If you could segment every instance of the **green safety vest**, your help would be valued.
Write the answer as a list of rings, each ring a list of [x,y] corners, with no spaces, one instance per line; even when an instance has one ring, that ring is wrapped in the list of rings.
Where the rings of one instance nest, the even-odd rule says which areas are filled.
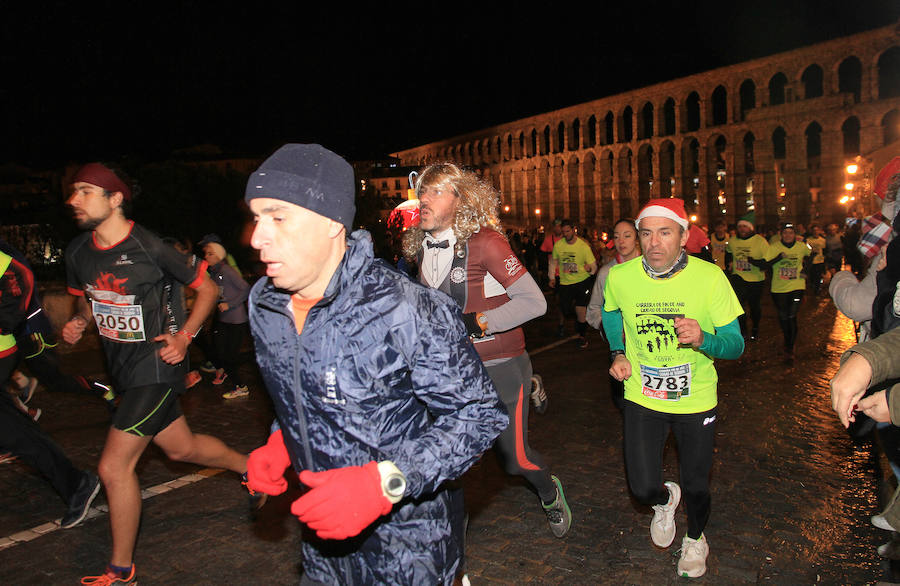
[[[0,353],[16,346],[16,341],[13,334],[7,334],[5,335],[0,335]],[[4,275],[12,260],[12,257],[0,251],[0,276]]]

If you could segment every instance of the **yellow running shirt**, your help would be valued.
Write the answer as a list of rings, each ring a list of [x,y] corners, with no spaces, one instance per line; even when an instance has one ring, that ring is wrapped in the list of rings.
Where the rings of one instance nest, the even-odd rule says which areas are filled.
[[[711,333],[735,320],[743,311],[725,274],[715,265],[691,256],[685,269],[669,279],[653,279],[645,273],[640,257],[611,268],[605,287],[605,311],[621,310],[626,341],[625,354],[631,363],[632,374],[625,382],[625,398],[651,410],[677,414],[704,412],[717,405],[717,375],[712,358],[690,346],[683,346],[678,343],[674,325],[675,317],[685,317],[697,320],[702,330]]]
[[[726,248],[729,241],[729,235],[726,233],[725,237],[720,241],[714,232],[709,236],[710,242],[711,254],[716,265],[720,267],[724,272],[725,268],[725,258]]]
[[[763,237],[755,233],[752,237],[745,239],[738,237],[731,238],[726,246],[726,251],[732,255],[732,272],[748,282],[759,282],[764,280],[765,276],[763,271],[749,262],[749,258],[760,260],[765,258],[769,245]]]
[[[597,262],[589,245],[581,237],[576,237],[576,241],[571,245],[563,238],[557,241],[554,245],[552,253],[553,258],[557,260],[561,285],[569,285],[581,282],[591,276],[585,269],[583,265]]]
[[[795,242],[792,247],[785,246],[780,240],[770,245],[765,260],[770,261],[782,253],[782,259],[772,265],[771,292],[776,293],[785,293],[797,290],[806,290],[806,279],[801,273],[803,266],[803,259],[811,255],[811,248],[804,242]]]

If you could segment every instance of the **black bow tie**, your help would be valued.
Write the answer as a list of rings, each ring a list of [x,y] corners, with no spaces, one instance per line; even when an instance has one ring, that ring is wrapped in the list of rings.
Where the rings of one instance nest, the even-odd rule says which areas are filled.
[[[445,239],[441,241],[436,241],[426,240],[426,245],[429,249],[434,248],[440,248],[445,249],[449,247],[449,241]]]

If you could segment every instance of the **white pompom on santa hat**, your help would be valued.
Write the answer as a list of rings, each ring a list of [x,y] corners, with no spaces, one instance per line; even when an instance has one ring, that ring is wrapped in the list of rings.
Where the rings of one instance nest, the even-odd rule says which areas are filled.
[[[648,217],[662,217],[670,219],[676,222],[686,230],[688,229],[689,221],[684,205],[684,201],[679,198],[662,198],[658,199],[651,199],[647,203],[641,210],[634,223],[639,230],[641,219]]]

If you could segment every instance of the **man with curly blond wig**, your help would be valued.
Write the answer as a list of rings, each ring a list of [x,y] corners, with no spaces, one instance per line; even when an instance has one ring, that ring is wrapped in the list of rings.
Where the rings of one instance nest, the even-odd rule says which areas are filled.
[[[563,537],[571,526],[571,514],[559,479],[551,474],[541,455],[529,447],[527,440],[528,396],[525,389],[531,386],[532,367],[525,345],[521,324],[546,312],[546,302],[538,286],[511,249],[504,235],[497,213],[499,197],[496,191],[472,172],[463,170],[451,163],[439,163],[425,168],[417,179],[416,192],[420,202],[420,225],[406,232],[403,251],[409,259],[418,259],[420,281],[451,296],[461,308],[468,333],[508,411],[510,423],[495,443],[506,471],[524,477],[538,493],[554,536]]]

